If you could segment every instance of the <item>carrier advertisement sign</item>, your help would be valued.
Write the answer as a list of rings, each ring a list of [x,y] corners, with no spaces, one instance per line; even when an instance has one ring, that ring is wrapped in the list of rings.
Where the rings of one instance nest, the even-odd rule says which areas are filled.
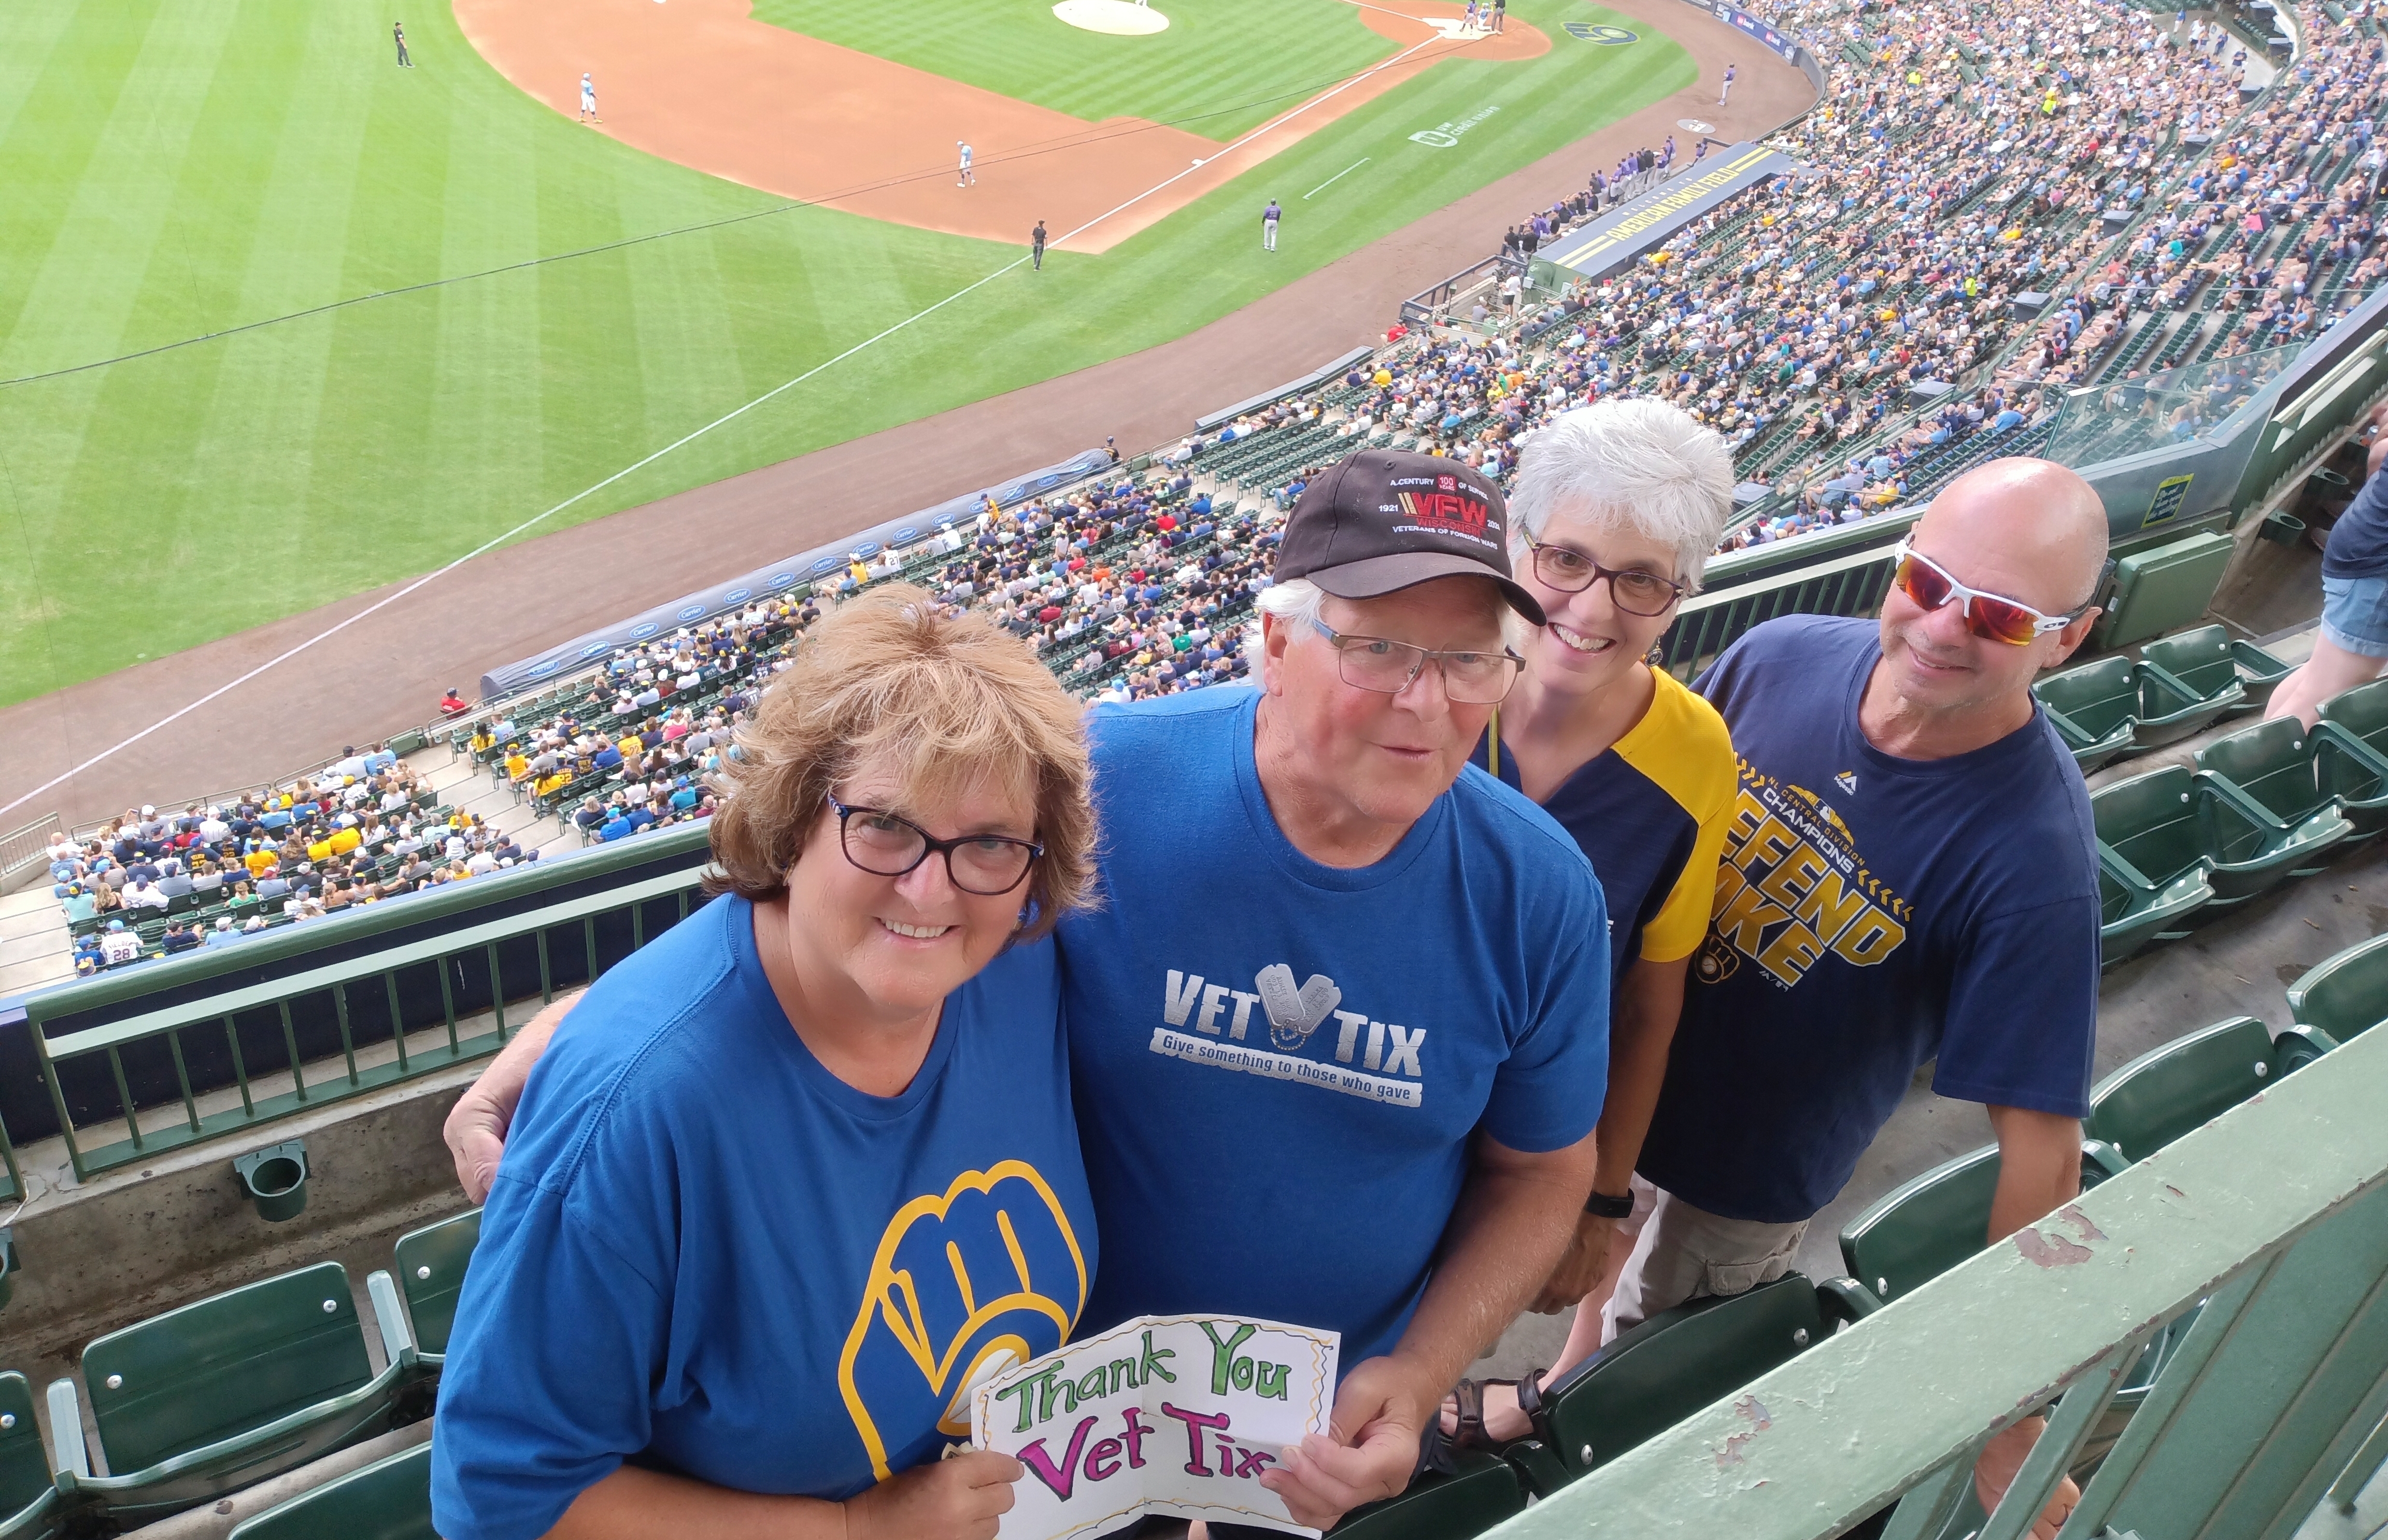
[[[1146,1515],[1232,1523],[1315,1537],[1258,1479],[1278,1462],[1285,1448],[1327,1429],[1337,1377],[1340,1334],[1238,1317],[1143,1317],[989,1376],[972,1394],[972,1445],[1013,1455],[1027,1470],[1014,1484],[1014,1506],[1000,1519],[999,1540],[1064,1540],[1107,1534]]]

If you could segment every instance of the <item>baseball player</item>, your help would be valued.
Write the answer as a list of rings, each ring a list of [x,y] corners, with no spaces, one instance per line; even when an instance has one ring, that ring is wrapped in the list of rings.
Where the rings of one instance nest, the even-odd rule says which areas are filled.
[[[597,115],[596,96],[591,73],[584,72],[579,84],[580,103],[580,120],[584,124],[602,121]]]
[[[1033,267],[1036,270],[1041,270],[1041,264],[1048,240],[1048,233],[1044,222],[1040,219],[1032,231],[1032,254]]]
[[[393,32],[396,45],[397,62],[401,68],[412,68],[411,61],[402,28],[402,22],[393,22]]]
[[[1277,248],[1277,235],[1282,210],[1272,197],[1265,208],[1262,217],[1264,250],[1274,252]]]
[[[974,185],[973,155],[972,148],[966,141],[957,141],[959,159],[959,174],[958,186]]]
[[[1723,76],[1720,97],[1717,105],[1720,108],[1726,105],[1730,91],[1735,78],[1736,70],[1734,64],[1729,63]]]

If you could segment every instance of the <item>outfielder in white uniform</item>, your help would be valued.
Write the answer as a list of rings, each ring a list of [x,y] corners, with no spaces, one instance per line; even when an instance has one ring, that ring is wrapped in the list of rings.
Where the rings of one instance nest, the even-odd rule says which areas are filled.
[[[958,140],[959,164],[959,187],[974,185],[974,172],[972,169],[973,156],[972,147],[966,142]]]
[[[589,72],[584,72],[580,83],[580,121],[584,122],[602,121],[597,116],[596,97],[591,76]]]

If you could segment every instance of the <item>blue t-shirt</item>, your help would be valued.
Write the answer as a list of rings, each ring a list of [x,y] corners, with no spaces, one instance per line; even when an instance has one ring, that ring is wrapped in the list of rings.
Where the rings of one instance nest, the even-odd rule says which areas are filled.
[[[1049,943],[1010,949],[948,998],[927,1059],[901,1095],[877,1098],[837,1080],[805,1047],[772,994],[754,948],[751,904],[728,897],[707,905],[603,976],[533,1071],[489,1202],[445,1364],[434,1454],[434,1520],[447,1540],[524,1540],[547,1533],[577,1495],[628,1460],[739,1490],[842,1499],[968,1435],[968,1406],[953,1404],[992,1353],[1034,1356],[1058,1347],[1083,1308],[1098,1257],[1070,1103],[1054,954]]]
[[[1948,759],[1913,761],[1875,749],[1860,729],[1859,704],[1880,653],[1875,620],[1799,617],[1772,621],[1745,635],[1697,683],[1726,720],[1739,761],[1740,795],[1728,830],[1708,940],[1695,960],[1663,1089],[1637,1168],[1656,1186],[1723,1217],[1774,1223],[1803,1221],[1833,1201],[1924,1063],[1938,1057],[1932,1086],[1944,1097],[2076,1116],[2086,1114],[2097,1009],[2100,917],[2093,825],[2083,779],[2043,712],[1997,743]]]
[[[1314,863],[1285,839],[1269,809],[1254,767],[1255,689],[1214,688],[1092,713],[1095,786],[1106,846],[1097,908],[1062,922],[1059,934],[1076,1104],[1105,1251],[1088,1330],[1140,1314],[1216,1311],[1340,1331],[1343,1369],[1392,1349],[1415,1309],[1460,1190],[1473,1132],[1525,1152],[1571,1146],[1595,1126],[1606,1089],[1609,954],[1602,894],[1577,846],[1543,810],[1470,767],[1380,862],[1350,871]]]
[[[2350,579],[2388,576],[2388,475],[2373,475],[2367,480],[2357,495],[2331,529],[2325,549],[2321,573],[2327,579]]]

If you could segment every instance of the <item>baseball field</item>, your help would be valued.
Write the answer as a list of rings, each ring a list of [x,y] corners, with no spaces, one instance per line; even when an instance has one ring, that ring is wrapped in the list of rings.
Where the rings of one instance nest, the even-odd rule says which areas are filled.
[[[1111,36],[1065,26],[1041,0],[836,4],[819,0],[14,0],[0,15],[0,704],[25,699],[442,565],[547,513],[539,534],[1175,338],[1683,86],[1695,70],[1679,45],[1644,27],[1632,44],[1596,43],[1620,18],[1587,0],[1514,0],[1502,40],[1456,33],[1457,5],[1303,0],[1152,0],[1171,24],[1150,37]],[[798,378],[803,382],[565,507],[575,495]],[[1287,210],[1279,250],[1261,250],[1257,212],[1273,197]],[[947,140],[973,136],[977,186],[959,187]],[[1026,262],[1028,225],[1043,217],[1058,239],[1039,272]],[[603,122],[577,121],[579,71],[594,75]],[[403,21],[413,67],[398,67],[391,22]]]

